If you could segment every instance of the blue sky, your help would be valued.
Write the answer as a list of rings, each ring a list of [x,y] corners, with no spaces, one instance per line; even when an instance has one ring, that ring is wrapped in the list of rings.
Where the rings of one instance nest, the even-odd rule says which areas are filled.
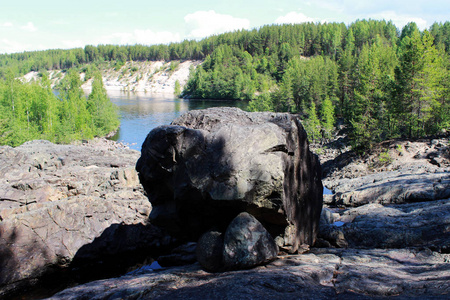
[[[277,0],[219,0],[215,1],[193,0],[187,1],[175,0],[167,1],[139,0],[119,1],[79,0],[75,1],[53,0],[0,0],[0,53],[8,53],[59,48],[66,49],[88,45],[109,44],[143,44],[147,45],[180,41],[186,39],[198,39],[214,34],[241,29],[249,29],[275,23],[328,22],[342,22],[349,24],[358,19],[380,19],[391,20],[400,28],[412,20],[423,30],[428,28],[435,22],[450,21],[450,1],[446,0],[427,1],[385,0],[372,1],[354,0],[340,0],[336,1],[320,0],[315,1]]]

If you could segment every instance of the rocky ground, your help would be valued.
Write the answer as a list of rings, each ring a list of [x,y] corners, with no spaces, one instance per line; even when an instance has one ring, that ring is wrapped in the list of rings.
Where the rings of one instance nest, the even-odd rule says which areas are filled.
[[[148,270],[122,277],[94,282],[62,291],[49,299],[365,299],[383,297],[396,297],[393,299],[447,299],[450,292],[449,278],[450,274],[450,255],[433,252],[429,250],[391,249],[325,249],[312,249],[309,253],[300,255],[281,256],[270,264],[249,270],[218,273],[209,273],[202,270],[198,264],[156,271]]]
[[[136,180],[133,163],[139,157],[138,153],[111,142],[99,141],[76,146],[62,146],[36,141],[17,148],[1,147],[0,211],[1,249],[0,270],[16,266],[15,272],[2,272],[2,289],[14,287],[20,277],[25,277],[52,261],[57,261],[66,266],[77,260],[92,262],[84,265],[93,273],[99,266],[94,264],[103,253],[126,253],[123,249],[131,245],[148,253],[139,257],[142,267],[119,277],[95,281],[64,290],[54,295],[51,299],[225,299],[357,299],[393,297],[397,299],[448,299],[450,292],[450,154],[448,137],[416,141],[388,141],[366,156],[357,157],[349,152],[344,143],[334,143],[319,151],[323,165],[324,184],[335,193],[325,197],[318,242],[313,247],[298,255],[279,255],[277,259],[267,265],[247,270],[210,273],[203,270],[198,263],[159,269],[149,265],[157,255],[150,250],[169,243],[161,232],[146,223],[151,208]],[[176,257],[191,257],[183,262],[192,261],[195,244],[189,244],[185,253]],[[117,257],[111,254],[108,263],[118,262]],[[86,149],[88,154],[81,157],[80,149]]]
[[[404,247],[424,246],[445,253],[449,253],[450,236],[450,146],[448,137],[415,141],[388,141],[380,145],[371,153],[360,158],[347,152],[339,155],[334,161],[324,162],[324,185],[334,192],[333,195],[326,195],[324,199],[330,218],[328,222],[332,227],[321,227],[327,229],[327,238],[334,236],[341,243],[348,244],[353,247],[399,248]],[[339,228],[334,225],[338,221]],[[337,244],[332,239],[331,244]]]
[[[75,145],[56,145],[46,141],[32,141],[15,148],[3,145],[0,149],[0,298],[22,291],[39,282],[41,278],[55,274],[60,277],[59,271],[67,267],[82,269],[89,265],[88,273],[95,273],[93,266],[99,271],[112,271],[95,263],[99,261],[115,260],[116,272],[120,269],[125,270],[130,261],[126,262],[115,257],[134,250],[136,259],[143,259],[150,254],[148,248],[163,243],[157,236],[162,236],[157,229],[146,223],[152,207],[144,195],[134,167],[140,152],[129,149],[121,144],[103,139],[97,139]]]
[[[327,166],[338,166],[334,169],[325,166],[324,184],[335,191],[334,195],[327,195],[322,216],[318,243],[304,254],[281,256],[268,265],[248,270],[218,273],[207,273],[198,264],[159,270],[144,268],[133,274],[83,285],[55,294],[51,299],[81,299],[85,296],[92,299],[199,299],[300,299],[357,299],[393,297],[397,299],[448,299],[450,292],[450,256],[449,251],[450,237],[449,160],[449,149],[448,138],[413,142],[401,141],[388,144],[389,159],[385,162],[385,150],[381,148],[362,158],[350,155],[343,149],[327,149],[320,154],[323,162],[335,160]]]

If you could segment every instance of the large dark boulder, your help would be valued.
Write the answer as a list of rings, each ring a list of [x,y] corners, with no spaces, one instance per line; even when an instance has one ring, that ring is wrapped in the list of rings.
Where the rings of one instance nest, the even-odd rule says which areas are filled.
[[[142,147],[141,156],[136,165],[140,180],[153,207],[150,217],[151,222],[168,230],[177,238],[196,241],[203,233],[213,228],[223,233],[231,221],[241,212],[248,212],[257,218],[276,239],[278,245],[293,253],[303,244],[313,245],[316,237],[322,204],[322,187],[320,165],[317,157],[310,152],[306,134],[297,115],[282,113],[248,113],[236,108],[211,108],[211,109],[187,112],[168,126],[157,127],[149,133]]]

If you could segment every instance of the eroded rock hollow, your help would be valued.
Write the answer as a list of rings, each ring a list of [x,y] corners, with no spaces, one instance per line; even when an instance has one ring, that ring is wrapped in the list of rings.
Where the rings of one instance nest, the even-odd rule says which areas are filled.
[[[320,164],[317,157],[310,152],[306,134],[297,116],[283,113],[248,113],[236,108],[212,108],[207,110],[191,111],[174,120],[171,125],[156,128],[149,133],[142,147],[141,156],[136,165],[140,180],[153,207],[150,217],[151,223],[165,228],[175,237],[188,240],[196,240],[205,232],[212,229],[224,232],[229,223],[241,212],[248,212],[257,218],[267,229],[281,248],[292,253],[296,252],[302,244],[312,245],[316,238],[322,203],[322,186]]]

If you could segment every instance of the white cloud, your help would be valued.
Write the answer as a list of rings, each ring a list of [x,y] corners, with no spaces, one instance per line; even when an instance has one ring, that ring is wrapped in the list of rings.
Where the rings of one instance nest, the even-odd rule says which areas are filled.
[[[219,14],[212,10],[208,11],[198,11],[194,13],[186,15],[184,18],[186,24],[187,34],[187,38],[202,38],[210,36],[216,34],[233,31],[241,29],[250,29],[250,22],[248,19],[236,18],[230,15]]]
[[[282,16],[278,17],[275,21],[275,23],[280,24],[295,24],[309,22],[313,22],[317,21],[316,19],[309,17],[302,13],[298,12],[290,12],[284,16]]]
[[[38,30],[34,25],[32,22],[28,22],[27,24],[21,27],[23,30],[31,32],[36,32]]]
[[[10,22],[6,22],[2,24],[1,27],[13,27],[13,24]]]
[[[394,11],[385,11],[380,13],[375,14],[371,14],[369,17],[373,19],[377,19],[378,20],[383,19],[387,21],[391,21],[401,30],[404,26],[410,22],[415,22],[421,31],[427,28],[427,21],[420,17],[415,17],[407,15],[402,15],[398,14]]]

